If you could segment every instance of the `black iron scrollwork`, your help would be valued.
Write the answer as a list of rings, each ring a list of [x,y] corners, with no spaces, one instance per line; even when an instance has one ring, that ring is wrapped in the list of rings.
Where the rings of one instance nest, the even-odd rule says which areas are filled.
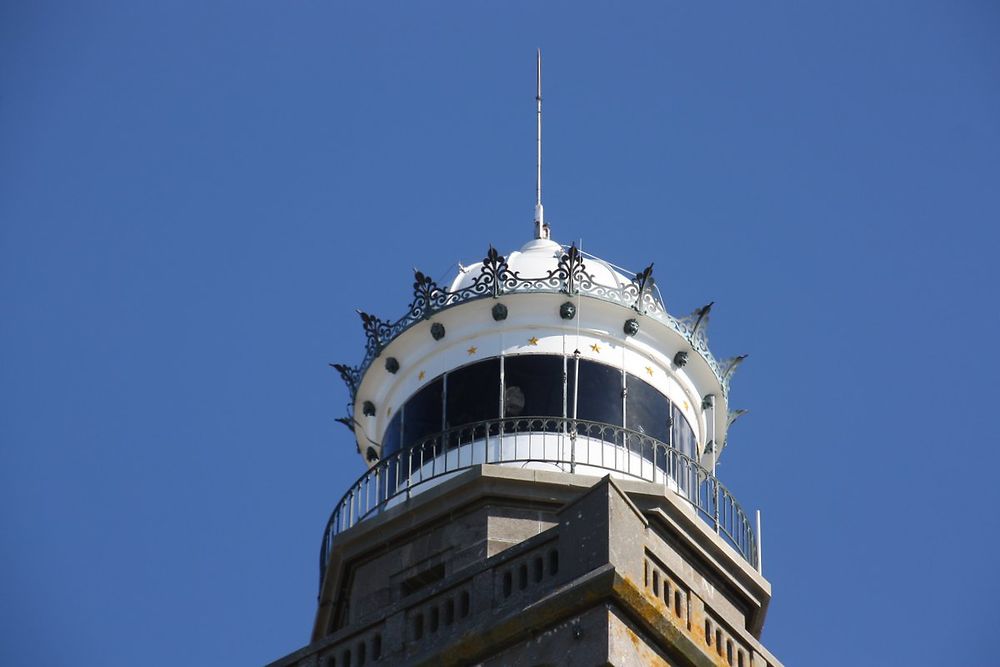
[[[366,344],[366,361],[365,366],[375,357],[380,353],[382,348],[391,340],[394,334],[393,329],[389,322],[382,320],[376,316],[364,312],[359,310],[358,313],[361,319],[365,334],[367,339]]]
[[[706,327],[708,323],[708,317],[714,302],[711,302],[700,308],[695,310],[692,316],[694,319],[694,323],[690,334],[691,338],[695,338],[705,325]]]
[[[353,403],[355,395],[360,384],[361,374],[359,369],[343,364],[332,364],[328,364],[337,371],[347,386]]]
[[[705,357],[708,353],[707,326],[710,312],[714,302],[710,302],[709,304],[697,309],[686,317],[676,320],[680,326],[679,330],[688,340],[694,349]],[[721,370],[716,371],[721,379]]]
[[[369,314],[359,311],[367,338],[364,359],[356,369],[352,369],[353,384],[345,378],[354,398],[362,375],[390,342],[417,323],[427,320],[444,309],[480,298],[496,298],[510,293],[557,292],[573,296],[581,294],[621,305],[669,326],[687,339],[696,353],[704,357],[727,391],[729,375],[733,368],[724,369],[709,352],[706,332],[711,303],[686,317],[676,318],[668,314],[656,294],[652,263],[627,283],[606,285],[597,282],[587,267],[583,253],[573,244],[558,257],[555,267],[542,276],[523,276],[511,269],[506,258],[491,245],[471,281],[452,291],[437,284],[433,279],[419,271],[414,272],[413,299],[407,312],[400,319],[390,322]],[[502,321],[506,315],[506,306],[498,304],[491,312],[495,320]],[[634,335],[635,325],[627,324],[626,334]]]
[[[513,277],[510,271],[505,257],[499,253],[491,244],[485,257],[482,262],[480,274],[473,279],[472,288],[474,294],[487,294],[496,297],[502,294],[506,285]]]
[[[556,268],[549,270],[545,276],[540,278],[524,277],[518,272],[512,272],[512,280],[507,283],[510,289],[518,291],[537,291],[556,290],[571,295],[592,290],[595,286],[594,277],[586,271],[584,260],[582,255],[575,245],[571,245],[569,249],[559,258]]]
[[[631,283],[626,289],[631,293],[634,293],[635,297],[632,307],[635,311],[641,314],[645,313],[646,309],[645,301],[648,294],[650,294],[655,284],[655,281],[652,275],[653,267],[653,262],[642,271],[636,274]]]
[[[564,282],[563,291],[573,296],[577,291],[586,290],[594,285],[594,277],[587,272],[582,254],[574,244],[560,259],[556,270],[559,276]]]
[[[728,411],[727,416],[727,429],[733,425],[738,419],[749,412],[747,409],[737,409]]]
[[[728,382],[738,366],[749,356],[744,354],[726,359],[721,362],[722,372],[722,378],[724,382],[728,383]]]
[[[415,280],[413,284],[414,301],[410,304],[409,316],[414,319],[429,319],[433,313],[441,304],[446,294],[433,279],[419,271],[415,270]]]

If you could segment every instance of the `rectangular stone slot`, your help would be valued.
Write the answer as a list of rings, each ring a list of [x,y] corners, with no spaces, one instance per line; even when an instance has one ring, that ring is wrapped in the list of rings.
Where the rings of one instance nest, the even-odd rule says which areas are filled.
[[[400,596],[404,598],[437,582],[443,579],[445,575],[445,565],[441,563],[416,574],[403,581],[400,585]]]

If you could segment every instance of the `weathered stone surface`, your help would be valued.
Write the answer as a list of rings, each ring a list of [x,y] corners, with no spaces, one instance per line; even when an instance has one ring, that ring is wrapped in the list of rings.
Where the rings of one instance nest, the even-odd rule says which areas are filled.
[[[692,512],[685,500],[660,485],[487,465],[473,468],[337,536],[323,585],[312,644],[274,663],[273,667],[328,667],[332,658],[339,667],[365,659],[365,665],[526,665],[735,665],[742,654],[745,667],[781,666],[759,642],[759,635],[770,594],[768,583]]]

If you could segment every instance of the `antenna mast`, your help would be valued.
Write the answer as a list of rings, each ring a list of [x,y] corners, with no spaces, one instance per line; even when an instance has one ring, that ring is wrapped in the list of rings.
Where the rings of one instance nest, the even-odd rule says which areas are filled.
[[[549,228],[545,223],[541,195],[542,151],[541,153],[542,141],[541,135],[542,125],[541,67],[540,47],[537,51],[536,64],[536,94],[537,116],[537,141],[536,182],[535,229],[535,239],[549,239]]]

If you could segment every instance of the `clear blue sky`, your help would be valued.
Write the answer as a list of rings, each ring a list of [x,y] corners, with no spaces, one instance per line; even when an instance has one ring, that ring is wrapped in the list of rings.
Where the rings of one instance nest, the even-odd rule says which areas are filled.
[[[1000,559],[996,257],[1000,208],[1000,10],[994,2],[735,3],[727,7],[671,2],[630,5],[561,3],[113,2],[35,2],[0,5],[0,663],[7,665],[249,665],[265,663],[306,643],[314,610],[319,540],[329,510],[363,467],[340,417],[348,396],[328,361],[358,362],[364,343],[355,307],[395,318],[409,301],[413,266],[442,278],[454,262],[479,260],[490,242],[506,252],[528,240],[532,218],[534,48],[544,49],[546,109],[545,202],[555,237],[632,268],[652,261],[669,308],[680,315],[714,299],[710,338],[717,355],[751,354],[734,379],[732,402],[753,412],[734,427],[720,474],[746,507],[764,511],[764,567],[775,592],[763,640],[788,665],[995,665]]]

